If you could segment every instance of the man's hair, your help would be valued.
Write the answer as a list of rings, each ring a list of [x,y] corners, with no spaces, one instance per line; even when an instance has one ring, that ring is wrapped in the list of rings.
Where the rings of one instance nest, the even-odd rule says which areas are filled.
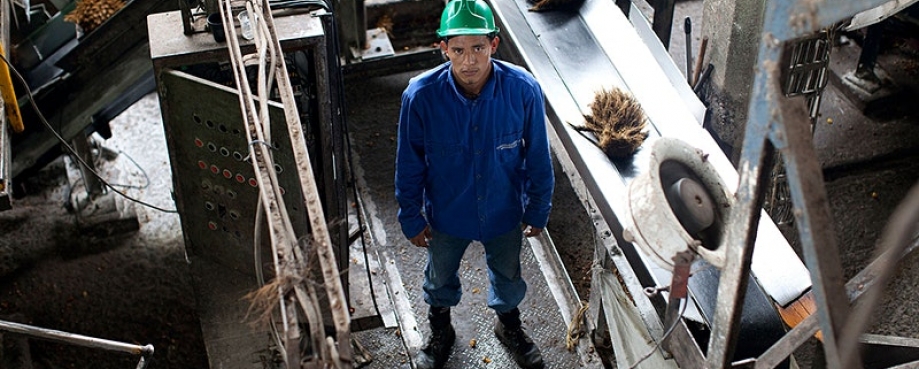
[[[442,37],[441,40],[447,43],[448,43],[451,38],[459,36],[476,36],[474,35],[454,35],[456,36],[452,36]],[[486,36],[489,40],[490,41],[497,37],[497,32],[493,32],[483,35]]]

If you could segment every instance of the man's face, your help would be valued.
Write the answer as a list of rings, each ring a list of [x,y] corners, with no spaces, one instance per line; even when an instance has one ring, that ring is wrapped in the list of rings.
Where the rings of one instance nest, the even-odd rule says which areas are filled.
[[[486,81],[491,71],[491,55],[496,52],[500,40],[496,37],[490,39],[485,35],[479,36],[457,36],[450,38],[448,42],[441,42],[441,48],[452,63],[452,71],[455,77],[460,83],[462,88],[471,93],[478,93]]]

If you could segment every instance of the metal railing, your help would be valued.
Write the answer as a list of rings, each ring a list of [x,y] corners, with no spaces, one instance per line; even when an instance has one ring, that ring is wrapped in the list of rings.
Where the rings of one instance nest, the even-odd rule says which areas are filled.
[[[127,353],[141,356],[135,369],[143,369],[147,367],[149,359],[154,354],[154,346],[150,344],[142,346],[70,333],[0,320],[0,331],[6,331],[40,339],[92,348],[97,348],[112,351]]]

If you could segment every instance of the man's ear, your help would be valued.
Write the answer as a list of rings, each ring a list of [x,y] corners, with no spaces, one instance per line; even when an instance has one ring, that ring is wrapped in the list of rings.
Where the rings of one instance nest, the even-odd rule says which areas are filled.
[[[447,42],[443,40],[441,40],[440,42],[440,46],[442,53],[443,58],[448,61],[451,59],[449,59]]]
[[[497,49],[500,42],[500,38],[497,36],[495,36],[491,41],[492,53],[498,52],[497,51]]]

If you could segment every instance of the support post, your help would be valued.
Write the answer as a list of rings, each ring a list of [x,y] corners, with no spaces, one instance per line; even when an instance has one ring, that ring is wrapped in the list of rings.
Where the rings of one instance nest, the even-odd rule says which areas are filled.
[[[859,78],[869,80],[880,85],[879,79],[875,72],[875,67],[878,54],[880,50],[880,43],[883,26],[880,22],[867,27],[866,33],[859,58],[855,74]]]
[[[669,49],[669,45],[673,20],[675,0],[652,0],[651,4],[654,9],[652,28],[666,49]]]
[[[338,24],[340,31],[339,39],[342,48],[339,52],[346,56],[346,62],[350,64],[353,61],[359,61],[366,42],[366,13],[364,4],[364,0],[336,0],[337,5],[334,13],[337,14]]]
[[[96,169],[95,167],[91,148],[89,144],[89,138],[79,135],[70,142],[79,160],[75,160],[78,167],[85,186],[88,198],[90,200],[104,193],[104,188],[103,184],[95,174]]]

